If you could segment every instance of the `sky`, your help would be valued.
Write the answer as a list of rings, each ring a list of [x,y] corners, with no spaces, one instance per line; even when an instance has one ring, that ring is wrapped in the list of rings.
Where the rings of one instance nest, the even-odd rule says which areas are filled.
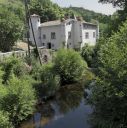
[[[84,7],[86,9],[92,10],[96,12],[98,12],[109,15],[114,13],[116,10],[116,8],[113,8],[112,4],[106,4],[98,3],[98,0],[51,0],[56,3],[62,7],[67,7],[71,5],[71,6],[80,7]]]

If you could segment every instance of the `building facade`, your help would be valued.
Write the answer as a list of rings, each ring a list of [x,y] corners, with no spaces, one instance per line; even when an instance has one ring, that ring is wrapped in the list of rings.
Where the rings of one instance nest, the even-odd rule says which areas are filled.
[[[45,47],[45,48],[57,50],[61,48],[68,48],[79,49],[83,47],[86,43],[93,46],[95,45],[97,40],[99,37],[99,26],[96,24],[89,23],[75,18],[76,19],[69,19],[65,20],[65,19],[53,21],[46,22],[41,24],[40,22],[40,18],[38,15],[34,14],[35,15],[31,15],[31,20],[32,24],[30,24],[30,41],[34,44],[35,44],[32,32],[32,28],[33,26],[33,30],[37,44],[38,47]]]

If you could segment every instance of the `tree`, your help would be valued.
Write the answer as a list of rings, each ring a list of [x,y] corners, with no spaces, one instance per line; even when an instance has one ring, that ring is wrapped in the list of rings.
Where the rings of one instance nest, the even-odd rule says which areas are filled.
[[[126,21],[127,15],[127,1],[125,0],[99,0],[99,2],[105,3],[109,3],[113,4],[114,7],[120,7],[120,10],[118,10],[111,16],[111,20],[108,25],[107,32],[109,37],[110,37],[112,33],[118,31],[119,29],[119,25],[120,27],[123,23],[124,22]]]
[[[75,82],[79,81],[80,78],[81,80],[81,76],[82,76],[84,72],[87,67],[87,64],[86,63],[79,54],[79,53],[76,52],[72,50],[67,50],[61,49],[63,50],[59,50],[54,61],[54,68],[56,72],[56,74],[57,72],[59,76],[60,75],[61,80],[62,84]]]
[[[0,127],[3,128],[14,128],[10,122],[9,121],[8,114],[6,112],[0,111]]]
[[[41,21],[44,22],[48,21],[57,20],[61,18],[62,17],[64,17],[64,11],[56,4],[54,4],[49,0],[46,1],[46,0],[41,1],[43,0],[32,0],[30,4],[30,10],[31,14],[35,14],[33,13],[40,15],[41,17]]]
[[[1,110],[6,111],[4,112],[8,112],[9,116],[9,120],[11,121],[14,126],[18,126],[19,124],[20,123],[30,115],[33,113],[34,107],[36,100],[34,89],[32,87],[31,79],[25,78],[25,77],[21,79],[16,79],[18,78],[14,77],[8,82],[8,86],[6,87],[7,91],[7,93],[2,99],[0,106]]]
[[[108,127],[113,128],[126,127],[127,125],[127,99],[126,100],[127,94],[127,82],[126,78],[127,74],[127,57],[126,59],[127,53],[127,37],[126,39],[127,31],[127,21],[120,27],[119,32],[113,34],[111,38],[109,38],[107,42],[101,46],[99,53],[98,60],[99,64],[98,71],[96,74],[98,78],[96,79],[95,83],[96,84],[91,87],[92,92],[89,100],[91,104],[95,106],[94,113],[94,125],[97,127],[110,128]]]
[[[10,11],[6,8],[2,7],[0,10],[0,50],[3,52],[7,52],[13,49],[11,48],[16,44],[14,43],[18,40],[22,33],[22,27],[23,27],[22,23],[18,17],[19,16],[17,16],[12,12]]]
[[[8,82],[12,76],[13,73],[16,77],[20,78],[23,77],[23,76],[28,74],[29,73],[29,69],[28,68],[22,60],[18,58],[14,57],[11,57],[6,59],[1,63],[1,67],[3,68],[1,68],[3,71],[4,72],[2,76],[3,80],[2,82],[4,83],[4,84]]]
[[[112,3],[114,5],[112,6],[117,6],[125,8],[127,4],[127,1],[125,0],[99,0],[99,2],[106,3]]]

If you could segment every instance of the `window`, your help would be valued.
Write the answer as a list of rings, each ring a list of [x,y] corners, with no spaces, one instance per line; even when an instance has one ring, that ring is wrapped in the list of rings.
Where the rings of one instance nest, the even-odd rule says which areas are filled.
[[[42,43],[42,46],[45,46],[45,43]]]
[[[85,38],[88,39],[89,39],[89,33],[87,31],[85,34]]]
[[[88,25],[84,24],[83,23],[83,28],[86,29],[88,29]]]
[[[71,32],[68,32],[68,38],[71,39]]]
[[[94,31],[93,33],[93,38],[97,37],[96,36],[96,33]]]
[[[56,33],[55,32],[51,32],[51,39],[56,39]]]
[[[52,44],[52,47],[54,47],[54,44]]]
[[[46,39],[46,35],[44,33],[43,38],[44,39]]]

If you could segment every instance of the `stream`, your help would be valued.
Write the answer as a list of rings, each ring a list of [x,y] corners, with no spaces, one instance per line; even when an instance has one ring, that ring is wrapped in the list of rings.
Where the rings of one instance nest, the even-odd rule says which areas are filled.
[[[57,93],[55,98],[43,104],[37,108],[37,110],[29,120],[22,123],[21,128],[91,128],[90,124],[88,122],[89,117],[92,112],[92,108],[88,105],[87,106],[86,101],[84,97],[84,92],[81,86],[74,85],[70,85],[66,87],[62,87]]]

